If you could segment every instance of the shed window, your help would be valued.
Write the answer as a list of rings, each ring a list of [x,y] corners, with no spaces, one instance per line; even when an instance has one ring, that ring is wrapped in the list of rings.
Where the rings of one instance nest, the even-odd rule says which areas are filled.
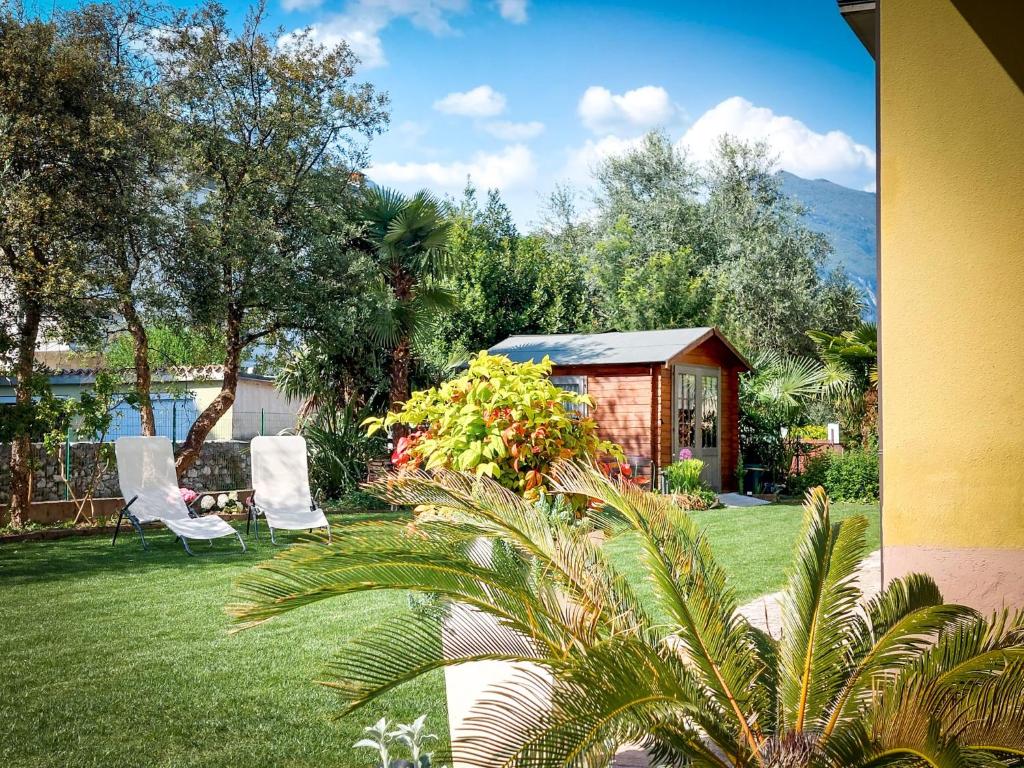
[[[585,376],[551,376],[550,380],[553,384],[566,391],[581,395],[587,394],[587,380]],[[565,405],[568,410],[576,412],[582,415],[586,415],[587,410],[586,406],[567,403]]]

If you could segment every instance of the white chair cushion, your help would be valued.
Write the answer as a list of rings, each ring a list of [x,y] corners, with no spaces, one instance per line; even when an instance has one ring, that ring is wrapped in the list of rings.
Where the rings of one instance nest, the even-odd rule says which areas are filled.
[[[121,437],[115,443],[119,484],[129,512],[140,522],[161,521],[177,535],[191,539],[211,539],[235,534],[235,530],[216,514],[192,519],[178,489],[171,443],[167,437]]]
[[[254,500],[259,511],[273,528],[295,530],[328,526],[328,522],[322,510],[312,508],[308,476],[306,442],[301,436],[258,436],[251,441],[251,453]]]

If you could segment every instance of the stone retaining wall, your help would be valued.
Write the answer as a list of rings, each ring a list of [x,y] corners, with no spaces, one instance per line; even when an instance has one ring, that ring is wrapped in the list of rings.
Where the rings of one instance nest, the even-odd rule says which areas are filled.
[[[207,492],[249,488],[251,481],[249,443],[242,441],[209,441],[204,444],[200,458],[187,472],[181,484],[194,490]],[[34,444],[34,455],[37,465],[35,473],[33,501],[56,501],[65,499],[65,486],[60,477],[60,461],[51,455],[44,454],[41,444]],[[93,471],[97,446],[93,443],[71,443],[71,478],[77,494],[81,494]],[[110,466],[104,467],[95,490],[95,497],[116,497],[120,496],[115,461],[111,458]],[[0,505],[7,505],[10,497],[10,444],[0,444]]]

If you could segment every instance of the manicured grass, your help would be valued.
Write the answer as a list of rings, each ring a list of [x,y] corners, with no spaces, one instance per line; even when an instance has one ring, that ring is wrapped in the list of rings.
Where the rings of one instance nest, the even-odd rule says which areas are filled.
[[[364,726],[383,716],[405,722],[427,712],[429,729],[447,741],[448,729],[442,674],[438,673],[397,691],[353,717],[336,720],[337,703],[330,691],[313,683],[341,641],[404,609],[406,596],[379,592],[332,599],[233,636],[224,607],[231,599],[232,582],[239,574],[273,553],[268,541],[248,539],[250,555],[239,556],[236,543],[221,539],[212,552],[198,545],[199,558],[188,558],[166,531],[153,534],[150,552],[143,552],[131,533],[114,548],[102,537],[0,546],[0,730],[0,765],[7,767],[84,766],[115,768],[142,766],[327,766],[346,768],[370,765],[370,753],[356,754],[350,749]],[[799,505],[775,505],[743,510],[716,510],[697,514],[741,601],[781,588],[803,516]],[[618,566],[644,595],[646,590],[634,540],[622,536],[605,544]],[[868,550],[878,547],[878,505],[835,505],[836,517],[865,513],[870,521]],[[339,521],[355,521],[368,516],[347,515]]]
[[[371,752],[350,750],[363,727],[383,715],[406,723],[425,712],[430,730],[447,740],[448,729],[443,680],[439,673],[399,690],[352,717],[336,720],[337,702],[331,691],[313,683],[341,641],[402,609],[407,603],[403,594],[370,593],[328,600],[240,634],[230,635],[231,621],[224,611],[235,577],[273,552],[268,541],[247,539],[251,554],[240,557],[236,541],[219,540],[212,551],[198,543],[199,557],[189,559],[168,532],[153,532],[150,552],[143,553],[133,533],[119,540],[115,549],[105,537],[5,545],[0,548],[0,760],[4,767],[85,766],[116,768],[123,766],[368,766]]]
[[[738,599],[742,602],[782,588],[802,529],[803,510],[800,504],[772,504],[771,505],[740,509],[730,508],[694,513],[695,519],[706,531],[717,559],[726,571]],[[617,567],[634,585],[642,599],[650,595],[635,539],[627,535],[617,537],[606,543],[605,547]],[[880,547],[880,520],[878,504],[833,504],[832,509],[833,520],[859,514],[866,516],[869,521],[866,552],[872,552]]]

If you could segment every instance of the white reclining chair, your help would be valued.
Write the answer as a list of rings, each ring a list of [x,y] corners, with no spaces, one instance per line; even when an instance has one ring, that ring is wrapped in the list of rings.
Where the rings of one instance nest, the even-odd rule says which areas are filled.
[[[245,553],[246,548],[240,534],[219,516],[214,514],[198,517],[184,504],[177,482],[171,443],[167,437],[120,437],[115,443],[115,449],[119,482],[125,505],[120,512],[111,545],[116,542],[121,522],[126,518],[140,535],[143,547],[148,550],[141,523],[159,521],[175,533],[189,555],[194,554],[189,547],[189,540],[209,540],[212,547],[212,539],[234,535]]]
[[[258,436],[251,440],[251,454],[253,495],[249,503],[249,523],[253,524],[258,539],[258,516],[264,515],[272,540],[275,545],[274,530],[311,530],[315,528],[326,528],[329,543],[331,539],[330,527],[325,515],[313,502],[308,478],[306,443],[302,436]]]

